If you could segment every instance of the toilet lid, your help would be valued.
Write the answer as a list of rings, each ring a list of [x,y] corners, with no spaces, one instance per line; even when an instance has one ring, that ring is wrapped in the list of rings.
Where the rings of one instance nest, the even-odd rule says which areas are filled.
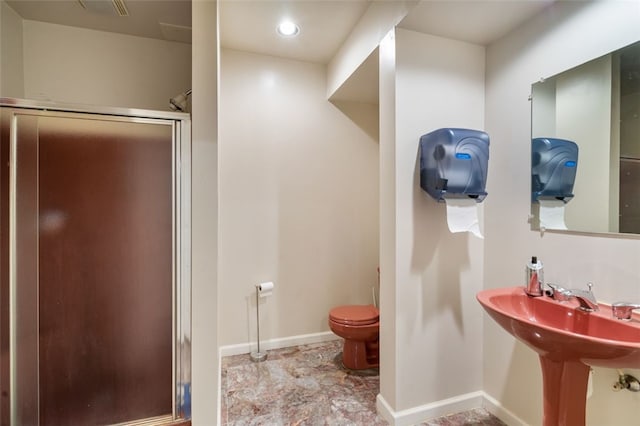
[[[329,314],[330,320],[347,325],[367,325],[375,323],[379,320],[379,310],[372,305],[344,305],[332,309]]]

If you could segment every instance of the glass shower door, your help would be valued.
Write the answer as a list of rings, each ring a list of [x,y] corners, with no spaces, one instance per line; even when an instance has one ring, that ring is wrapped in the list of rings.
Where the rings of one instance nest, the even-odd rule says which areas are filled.
[[[180,240],[176,232],[180,209],[176,208],[180,185],[176,185],[176,124],[170,120],[127,118],[80,114],[26,112],[14,115],[8,155],[13,166],[8,174],[9,186],[3,174],[2,195],[10,194],[8,206],[9,224],[2,222],[3,247],[8,234],[10,325],[9,329],[10,425],[102,425],[134,422],[154,418],[160,422],[186,417],[180,401],[184,370],[179,342],[186,343],[179,334],[184,325],[180,321],[178,256]],[[3,426],[7,421],[5,408],[0,416]]]

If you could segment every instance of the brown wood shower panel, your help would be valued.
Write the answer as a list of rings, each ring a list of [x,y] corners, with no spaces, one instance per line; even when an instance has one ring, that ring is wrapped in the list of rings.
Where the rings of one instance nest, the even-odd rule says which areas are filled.
[[[172,409],[172,132],[171,126],[125,122],[48,117],[39,119],[38,142],[38,273],[40,416],[40,425],[101,425],[170,414]]]

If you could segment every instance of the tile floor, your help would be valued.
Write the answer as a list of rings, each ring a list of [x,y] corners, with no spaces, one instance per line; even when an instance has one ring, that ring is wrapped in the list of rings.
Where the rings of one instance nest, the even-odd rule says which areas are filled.
[[[249,354],[231,356],[222,358],[221,398],[222,402],[222,424],[226,426],[255,425],[337,425],[372,426],[389,424],[375,412],[376,396],[379,391],[379,377],[375,369],[356,374],[342,368],[340,361],[342,342],[337,340],[328,342],[273,350],[269,351],[267,360],[260,363],[251,362]],[[478,409],[422,422],[423,426],[480,425],[491,426],[506,426],[503,422],[482,409]]]

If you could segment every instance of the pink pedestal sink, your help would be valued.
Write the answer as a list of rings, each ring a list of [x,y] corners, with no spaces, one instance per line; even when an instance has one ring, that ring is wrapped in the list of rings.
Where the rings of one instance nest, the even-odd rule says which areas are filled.
[[[634,316],[631,321],[623,321],[612,318],[610,306],[601,305],[599,311],[587,313],[577,309],[578,303],[573,301],[559,302],[547,297],[528,297],[522,287],[511,287],[480,291],[476,297],[488,314],[504,329],[539,354],[543,377],[544,409],[543,426],[577,426],[585,424],[586,394],[590,366],[617,368],[640,368],[640,316]]]

